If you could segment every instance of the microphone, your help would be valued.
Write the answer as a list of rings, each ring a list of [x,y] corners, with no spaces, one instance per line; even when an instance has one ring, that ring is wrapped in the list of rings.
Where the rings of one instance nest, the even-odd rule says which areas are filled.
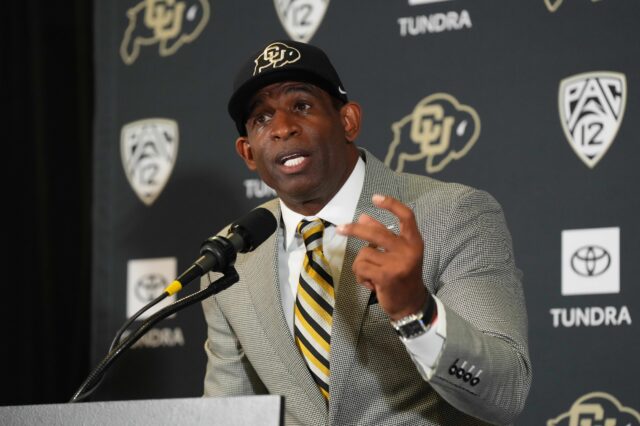
[[[232,224],[226,237],[218,235],[212,236],[202,243],[200,251],[201,256],[184,272],[180,275],[164,290],[169,296],[181,290],[183,286],[209,272],[224,272],[235,263],[238,252],[243,253],[251,252],[266,240],[276,230],[277,222],[273,214],[265,208],[256,208]]]
[[[270,235],[274,233],[277,226],[277,221],[271,212],[264,208],[256,208],[238,220],[230,226],[227,237],[216,235],[209,238],[201,245],[200,251],[201,255],[192,265],[165,288],[161,294],[130,317],[117,332],[110,346],[110,352],[118,345],[123,334],[138,317],[167,297],[179,292],[186,285],[210,271],[219,272],[226,272],[235,262],[238,252],[245,253],[252,251],[266,240]]]
[[[132,316],[117,333],[112,343],[108,354],[90,374],[73,396],[69,402],[78,402],[84,400],[94,392],[100,384],[106,370],[124,350],[130,347],[156,323],[177,311],[202,300],[227,288],[239,280],[238,274],[233,268],[238,252],[243,253],[251,252],[261,244],[274,233],[277,227],[277,221],[271,212],[264,208],[256,208],[230,226],[227,238],[217,235],[209,238],[203,243],[200,250],[201,256],[193,264],[165,289],[163,293]],[[164,308],[149,318],[137,329],[120,343],[120,339],[125,330],[144,312],[164,298],[181,290],[184,285],[210,271],[223,272],[224,276],[211,285]]]

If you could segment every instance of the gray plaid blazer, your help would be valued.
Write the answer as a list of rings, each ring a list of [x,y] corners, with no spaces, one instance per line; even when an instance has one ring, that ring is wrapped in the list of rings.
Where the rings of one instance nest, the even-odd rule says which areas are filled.
[[[520,274],[514,263],[511,240],[500,205],[488,194],[462,185],[445,183],[427,177],[392,172],[371,154],[363,150],[366,163],[366,175],[356,214],[366,213],[387,226],[398,225],[394,215],[372,206],[371,199],[374,192],[393,196],[412,208],[425,244],[423,274],[425,286],[443,302],[446,311],[447,340],[436,371],[431,381],[425,381],[370,291],[357,284],[350,267],[363,242],[352,238],[348,239],[341,279],[337,285],[331,342],[331,397],[327,407],[295,344],[284,317],[280,298],[277,253],[277,244],[281,244],[281,231],[277,232],[251,254],[239,255],[236,265],[241,281],[202,304],[209,329],[205,347],[208,358],[204,387],[204,396],[228,396],[272,393],[285,396],[286,424],[325,425],[446,425],[510,424],[522,409],[531,383],[531,368],[527,344],[527,319]],[[279,203],[273,200],[263,205],[280,218]],[[208,285],[217,276],[210,274],[202,278],[202,285]]]

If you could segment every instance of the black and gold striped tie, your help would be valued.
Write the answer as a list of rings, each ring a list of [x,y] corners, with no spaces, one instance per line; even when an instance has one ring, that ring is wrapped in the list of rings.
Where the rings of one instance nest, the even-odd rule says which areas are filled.
[[[330,374],[329,363],[330,343],[333,309],[335,302],[334,286],[330,266],[323,252],[322,243],[324,225],[321,219],[310,221],[302,220],[298,225],[297,230],[302,235],[306,248],[306,253],[300,275],[294,311],[295,341],[305,359],[314,379],[318,385],[323,396],[329,400],[329,380]]]

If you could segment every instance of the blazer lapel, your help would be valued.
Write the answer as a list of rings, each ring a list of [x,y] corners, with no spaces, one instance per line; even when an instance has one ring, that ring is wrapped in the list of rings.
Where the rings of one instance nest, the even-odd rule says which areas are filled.
[[[254,281],[247,284],[258,320],[267,338],[270,345],[291,374],[292,381],[298,385],[308,396],[318,410],[318,415],[326,416],[326,403],[312,377],[304,360],[295,344],[285,319],[280,294],[280,283],[278,271],[278,244],[282,244],[280,227],[261,247],[254,252],[255,271],[264,271],[264,279]],[[279,222],[281,216],[278,201],[262,206],[270,209]],[[269,277],[274,277],[273,281]]]
[[[356,351],[358,340],[364,317],[372,292],[357,283],[351,266],[361,248],[366,245],[363,241],[353,238],[348,238],[341,278],[336,291],[336,306],[334,311],[331,344],[330,366],[331,374],[330,382],[329,423],[333,423],[339,410],[339,404],[343,401],[349,401],[348,394],[348,380],[350,376],[350,371],[355,361]],[[399,230],[397,217],[385,210],[381,210],[373,206],[371,198],[374,194],[380,194],[398,197],[398,190],[393,173],[371,154],[365,151],[366,159],[365,180],[353,221],[356,221],[360,214],[365,213],[395,232]]]

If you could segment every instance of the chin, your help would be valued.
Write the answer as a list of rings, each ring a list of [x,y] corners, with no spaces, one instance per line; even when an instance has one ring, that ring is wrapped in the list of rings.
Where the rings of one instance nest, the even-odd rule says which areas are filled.
[[[281,189],[276,191],[281,199],[284,194],[284,198],[290,200],[294,200],[299,203],[302,203],[316,199],[322,196],[322,184],[313,186],[309,185],[301,185],[284,188],[281,187]]]

